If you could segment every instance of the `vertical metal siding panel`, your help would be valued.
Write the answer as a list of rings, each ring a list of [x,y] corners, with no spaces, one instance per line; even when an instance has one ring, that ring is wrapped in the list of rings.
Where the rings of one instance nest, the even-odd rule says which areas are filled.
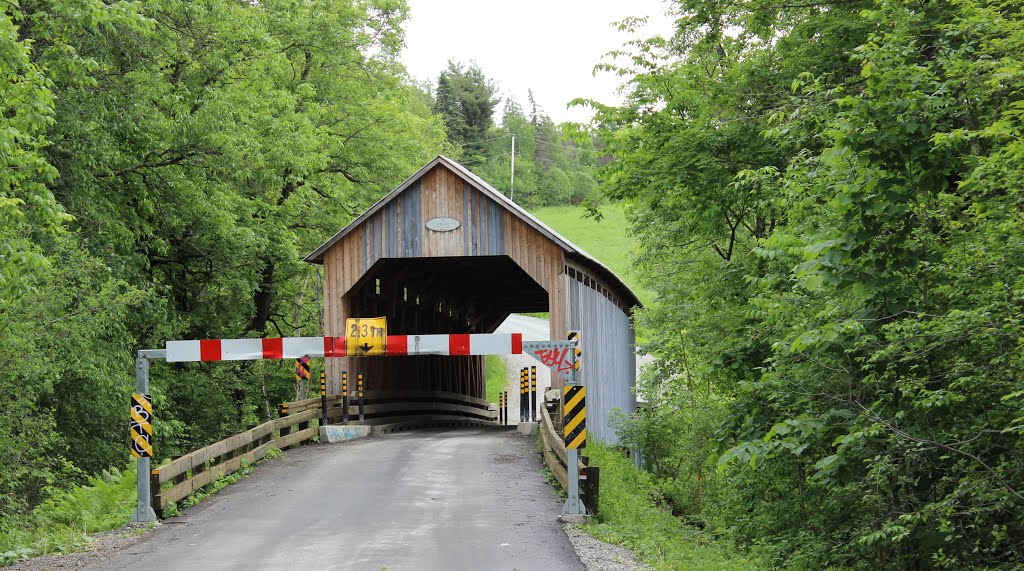
[[[583,339],[584,363],[581,375],[582,381],[587,387],[588,430],[597,438],[614,444],[619,440],[609,425],[612,410],[617,408],[629,414],[636,409],[631,389],[634,383],[635,369],[632,336],[629,317],[601,292],[595,290],[576,279],[567,276],[570,304],[568,315],[569,329],[581,329]]]

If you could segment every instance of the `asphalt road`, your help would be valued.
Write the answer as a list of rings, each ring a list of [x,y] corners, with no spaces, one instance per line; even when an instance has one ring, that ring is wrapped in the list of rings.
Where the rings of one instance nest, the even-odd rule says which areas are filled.
[[[408,432],[339,444],[319,444],[298,448],[257,467],[255,474],[221,491],[218,495],[167,521],[139,541],[89,569],[158,569],[162,570],[233,569],[470,570],[584,570],[557,519],[562,503],[540,474],[541,463],[532,439],[505,429],[481,428]]]

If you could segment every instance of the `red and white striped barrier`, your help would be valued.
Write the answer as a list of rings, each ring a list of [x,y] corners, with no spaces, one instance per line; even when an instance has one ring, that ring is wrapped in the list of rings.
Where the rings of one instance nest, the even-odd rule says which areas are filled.
[[[195,340],[170,341],[166,342],[166,362],[225,361],[298,358],[307,355],[313,357],[335,357],[360,356],[362,352],[358,348],[348,351],[345,337],[289,337],[283,338]],[[403,335],[387,336],[386,356],[418,355],[449,355],[453,356],[522,354],[522,333],[509,334],[467,334]]]

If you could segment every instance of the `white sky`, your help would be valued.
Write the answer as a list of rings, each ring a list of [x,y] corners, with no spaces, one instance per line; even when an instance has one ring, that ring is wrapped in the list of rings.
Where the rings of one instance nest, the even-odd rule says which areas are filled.
[[[501,97],[512,96],[527,110],[527,88],[532,89],[537,103],[556,122],[589,120],[592,114],[586,107],[566,108],[568,101],[578,97],[592,98],[611,105],[622,101],[615,91],[622,81],[608,71],[592,75],[593,68],[608,51],[618,49],[632,37],[610,25],[629,16],[648,16],[649,22],[640,37],[670,34],[671,23],[662,0],[520,0],[513,2],[495,2],[484,0],[408,0],[412,14],[406,24],[406,44],[402,58],[410,74],[419,81],[429,80],[433,85],[439,73],[452,58],[468,63],[475,60],[488,78],[497,82]],[[498,116],[504,104],[503,100],[497,107]]]

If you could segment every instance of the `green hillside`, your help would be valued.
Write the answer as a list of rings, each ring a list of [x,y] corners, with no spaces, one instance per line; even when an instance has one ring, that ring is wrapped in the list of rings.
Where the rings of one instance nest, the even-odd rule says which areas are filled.
[[[627,222],[623,208],[618,205],[602,207],[603,217],[600,221],[584,217],[585,210],[580,207],[547,207],[534,210],[532,214],[564,236],[616,273],[637,295],[645,306],[653,302],[653,294],[642,288],[630,266],[630,258],[635,250],[632,240],[627,234]]]

